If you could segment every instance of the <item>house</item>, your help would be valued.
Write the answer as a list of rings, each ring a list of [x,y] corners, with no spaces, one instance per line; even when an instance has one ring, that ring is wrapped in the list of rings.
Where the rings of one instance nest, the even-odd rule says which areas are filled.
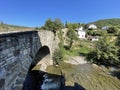
[[[92,41],[96,41],[100,40],[96,37],[92,38]]]
[[[97,29],[97,26],[93,24],[90,24],[88,27],[88,29]]]
[[[85,30],[84,32],[83,27],[80,27],[76,29],[78,34],[78,38],[83,38],[84,39],[86,35]]]
[[[102,30],[106,30],[110,27],[108,26],[104,26],[103,25]]]
[[[98,37],[94,36],[88,36],[88,38],[87,36],[88,40],[93,41],[98,41],[100,39]]]

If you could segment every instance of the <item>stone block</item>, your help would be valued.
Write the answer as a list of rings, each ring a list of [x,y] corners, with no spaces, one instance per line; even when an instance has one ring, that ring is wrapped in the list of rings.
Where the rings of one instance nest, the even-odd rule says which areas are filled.
[[[14,56],[16,56],[20,54],[20,50],[16,50],[13,52]]]
[[[13,69],[15,66],[16,68],[19,63],[18,59],[17,61],[7,64],[6,70],[9,71]],[[19,68],[19,67],[18,66],[18,68]]]
[[[22,87],[24,86],[14,86],[16,85],[12,86],[10,90],[22,90]]]
[[[15,82],[15,85],[22,85],[24,82],[24,78],[17,78]]]
[[[19,72],[18,74],[18,78],[19,77],[23,79],[26,77],[26,73],[22,72]]]
[[[2,68],[6,66],[7,65],[5,60],[3,59],[1,59],[0,64],[0,68]]]
[[[6,78],[5,77],[6,72],[4,68],[0,68],[0,79],[2,78]]]
[[[0,79],[0,89],[1,90],[1,88],[3,88],[5,84],[5,79]]]

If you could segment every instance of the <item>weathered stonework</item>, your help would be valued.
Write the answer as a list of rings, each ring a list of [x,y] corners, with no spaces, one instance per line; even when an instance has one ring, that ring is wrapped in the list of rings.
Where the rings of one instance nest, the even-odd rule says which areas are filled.
[[[23,83],[27,74],[29,68],[32,62],[35,55],[42,46],[44,46],[44,45],[49,47],[51,53],[52,53],[52,49],[57,47],[53,47],[54,38],[54,34],[53,33],[48,31],[49,32],[39,31],[41,32],[33,31],[27,31],[25,32],[20,32],[12,33],[0,34],[0,90],[21,90],[23,85]]]

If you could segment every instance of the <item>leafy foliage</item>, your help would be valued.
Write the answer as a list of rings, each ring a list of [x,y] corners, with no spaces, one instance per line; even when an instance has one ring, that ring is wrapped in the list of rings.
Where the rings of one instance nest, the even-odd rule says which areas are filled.
[[[93,31],[95,30],[87,30],[87,34],[93,36],[103,36],[107,34],[107,31],[99,30]]]
[[[111,65],[115,65],[120,63],[120,60],[118,58],[118,49],[114,44],[110,44],[112,43],[107,39],[109,38],[105,37],[104,38],[96,43],[96,50],[89,53],[87,57],[87,60],[94,63],[100,64]]]
[[[74,30],[72,29],[70,29],[67,33],[67,35],[69,39],[70,45],[70,49],[71,49],[75,40],[77,40],[77,35],[76,35]]]
[[[59,49],[56,49],[56,50],[53,55],[53,60],[55,65],[59,65],[60,62],[63,61],[64,57],[64,53],[63,40],[64,42],[62,35],[62,33],[63,35],[62,30],[59,30],[58,36],[60,40],[59,47]]]
[[[70,29],[75,29],[79,27],[80,25],[80,23],[68,23],[67,22],[66,27]]]
[[[63,49],[58,49],[54,52],[53,57],[54,64],[60,65],[58,64],[62,61],[63,61],[64,56],[63,51]]]
[[[115,27],[109,27],[107,30],[108,33],[117,33],[118,31],[119,30]]]
[[[63,34],[62,30],[59,30],[58,36],[62,44],[63,42],[64,44]]]
[[[57,18],[53,21],[50,17],[47,21],[46,19],[45,25],[41,28],[45,30],[50,30],[54,32],[55,34],[56,32],[56,31],[63,28],[64,26],[62,22],[61,22],[59,18]]]

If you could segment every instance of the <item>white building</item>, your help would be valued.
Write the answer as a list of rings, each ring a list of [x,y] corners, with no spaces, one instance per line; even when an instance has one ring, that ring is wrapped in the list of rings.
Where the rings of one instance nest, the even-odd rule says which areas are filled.
[[[102,30],[106,30],[110,27],[108,26],[104,26],[103,25]]]
[[[93,24],[90,24],[88,27],[88,29],[97,29],[97,26]]]
[[[96,38],[92,38],[92,41],[98,41],[99,39],[95,37]]]
[[[99,38],[95,36],[96,37],[92,36],[88,36],[88,38],[87,36],[88,40],[93,41],[99,41]]]
[[[76,28],[78,35],[79,38],[83,38],[84,39],[86,34],[84,30],[83,31],[83,27],[79,27],[77,30]]]

